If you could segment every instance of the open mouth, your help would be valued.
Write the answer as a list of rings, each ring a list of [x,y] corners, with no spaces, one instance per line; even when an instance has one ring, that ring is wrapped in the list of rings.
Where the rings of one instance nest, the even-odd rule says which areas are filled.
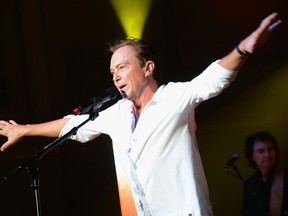
[[[124,87],[125,89],[126,85],[122,85],[120,86],[119,87],[120,91],[122,91]]]
[[[126,85],[121,85],[123,86],[119,86],[119,89],[123,98],[126,98],[127,97],[124,87],[125,89]]]
[[[119,90],[120,92],[124,91],[125,93],[125,89],[126,85],[121,85],[120,87],[119,85]]]

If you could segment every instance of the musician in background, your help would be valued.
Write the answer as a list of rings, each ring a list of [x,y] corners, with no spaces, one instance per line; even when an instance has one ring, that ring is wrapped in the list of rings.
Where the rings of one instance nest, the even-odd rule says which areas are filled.
[[[245,144],[245,156],[250,166],[257,171],[244,182],[242,211],[241,216],[288,216],[288,168],[279,164],[279,151],[277,142],[273,135],[266,131],[260,131],[246,137]]]

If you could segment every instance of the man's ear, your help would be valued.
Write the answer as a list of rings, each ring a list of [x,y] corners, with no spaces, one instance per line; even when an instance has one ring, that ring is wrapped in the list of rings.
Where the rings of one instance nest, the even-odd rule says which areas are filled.
[[[146,62],[145,65],[145,75],[147,76],[151,76],[153,73],[155,66],[154,62],[150,60]]]

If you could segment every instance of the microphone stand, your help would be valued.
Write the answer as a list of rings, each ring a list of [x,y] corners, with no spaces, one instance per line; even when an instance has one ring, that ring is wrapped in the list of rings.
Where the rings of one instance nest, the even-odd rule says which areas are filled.
[[[91,120],[92,121],[96,119],[94,118],[97,118],[99,114],[100,106],[98,109],[94,110],[94,106],[92,106],[89,112],[89,118],[77,126],[73,128],[67,133],[63,136],[58,138],[54,141],[46,146],[40,151],[33,156],[32,158],[20,165],[11,172],[11,173],[4,177],[5,180],[9,180],[21,172],[22,172],[25,168],[28,173],[30,177],[31,183],[31,187],[34,191],[36,208],[36,214],[37,216],[41,216],[42,214],[41,210],[40,197],[40,191],[39,170],[38,164],[37,162],[46,155],[49,151],[53,149],[57,146],[61,144],[68,139],[71,135],[75,135],[77,133],[78,129],[82,127],[84,125]],[[95,100],[93,104],[95,105]]]
[[[243,184],[245,181],[241,174],[240,173],[237,166],[234,164],[230,165],[232,166],[224,166],[224,170],[235,177],[242,181]],[[231,167],[232,168],[234,172],[232,172],[227,168]]]

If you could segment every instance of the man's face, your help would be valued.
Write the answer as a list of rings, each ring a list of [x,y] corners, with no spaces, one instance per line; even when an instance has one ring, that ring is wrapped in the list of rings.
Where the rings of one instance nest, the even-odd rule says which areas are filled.
[[[115,85],[122,95],[132,101],[137,99],[140,95],[144,87],[148,85],[148,81],[147,76],[145,72],[145,66],[141,67],[140,61],[136,56],[135,50],[130,46],[125,46],[116,50],[113,54],[111,58],[110,65],[110,70],[113,76],[113,80]]]
[[[276,151],[272,142],[270,141],[260,142],[262,141],[256,141],[253,148],[253,153],[252,160],[254,160],[257,165],[258,168],[261,169],[269,169],[273,167],[275,165],[276,161]]]

